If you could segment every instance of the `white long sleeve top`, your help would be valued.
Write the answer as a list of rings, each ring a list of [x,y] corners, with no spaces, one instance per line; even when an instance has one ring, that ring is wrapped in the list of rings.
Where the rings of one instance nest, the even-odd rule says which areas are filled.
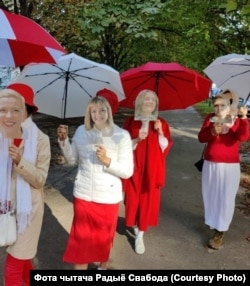
[[[93,201],[99,203],[104,203],[111,204],[120,202],[123,199],[122,194],[122,185],[121,178],[129,178],[133,173],[133,158],[132,141],[128,132],[114,124],[113,126],[101,131],[95,128],[87,132],[83,124],[78,127],[72,139],[71,145],[68,138],[64,141],[58,141],[61,149],[66,160],[69,164],[78,164],[78,169],[74,185],[73,195],[78,198],[88,201]],[[96,156],[95,144],[99,141],[98,138],[101,138],[102,144],[106,147],[107,156],[111,158],[111,162],[109,167],[104,166],[98,159]]]

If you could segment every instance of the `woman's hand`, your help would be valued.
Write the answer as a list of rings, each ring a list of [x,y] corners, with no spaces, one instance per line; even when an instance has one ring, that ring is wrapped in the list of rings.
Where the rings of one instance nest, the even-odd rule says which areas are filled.
[[[139,142],[142,140],[146,139],[148,135],[148,132],[141,130],[140,129],[139,134],[137,140]]]
[[[243,118],[247,118],[248,111],[247,106],[241,106],[239,109],[238,115],[240,116],[238,117],[245,119]]]
[[[156,121],[155,119],[154,128],[156,131],[157,129],[158,134],[163,135],[162,124],[160,120],[158,118]]]
[[[96,151],[96,155],[99,160],[107,167],[110,165],[111,160],[110,158],[106,156],[106,148],[101,144],[97,144],[96,147],[97,148]]]
[[[222,132],[222,128],[223,124],[221,123],[214,123],[214,126],[212,130],[212,135],[216,136],[217,135],[221,134]]]
[[[60,141],[64,141],[68,136],[68,126],[66,125],[59,125],[57,129],[57,135]]]
[[[21,160],[21,156],[19,152],[19,148],[13,144],[11,144],[9,148],[9,156],[13,161],[17,166]]]

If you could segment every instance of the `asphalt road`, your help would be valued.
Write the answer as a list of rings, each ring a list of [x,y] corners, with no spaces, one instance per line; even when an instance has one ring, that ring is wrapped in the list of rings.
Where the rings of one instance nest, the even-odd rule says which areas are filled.
[[[198,270],[212,269],[219,270],[236,269],[250,270],[250,243],[245,239],[250,233],[250,218],[238,210],[237,206],[230,230],[226,233],[224,248],[217,252],[208,253],[203,246],[212,232],[203,223],[203,207],[201,193],[201,175],[192,164],[199,159],[203,146],[197,140],[197,134],[202,122],[200,115],[192,107],[185,110],[169,111],[161,114],[170,124],[174,144],[167,158],[167,186],[162,190],[160,220],[159,227],[151,228],[144,236],[146,250],[143,255],[139,255],[134,252],[134,237],[130,230],[124,227],[124,210],[123,203],[121,203],[116,236],[110,259],[109,268],[127,270],[134,269],[185,270],[183,269]],[[72,218],[72,189],[76,169],[65,165],[53,165],[50,169],[46,187],[46,198],[45,215],[38,252],[34,261],[37,268],[42,269],[72,269],[71,265],[62,262],[62,255],[65,247]],[[5,249],[0,248],[0,275],[2,275]],[[236,205],[240,204],[244,190],[239,189]]]

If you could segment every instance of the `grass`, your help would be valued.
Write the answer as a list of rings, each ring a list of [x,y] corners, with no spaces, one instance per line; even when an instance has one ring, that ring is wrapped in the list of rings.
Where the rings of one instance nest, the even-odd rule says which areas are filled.
[[[203,101],[194,105],[194,107],[203,117],[209,113],[213,112],[213,108],[210,100],[205,100],[207,101]]]

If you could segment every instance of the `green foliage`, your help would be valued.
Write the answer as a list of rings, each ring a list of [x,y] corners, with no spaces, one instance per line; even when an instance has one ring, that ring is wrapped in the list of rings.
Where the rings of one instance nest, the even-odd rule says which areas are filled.
[[[22,11],[29,11],[34,19],[46,29],[65,47],[68,52],[74,52],[85,57],[108,64],[120,71],[139,65],[148,61],[169,62],[175,61],[201,72],[216,57],[230,53],[249,53],[250,37],[249,25],[250,9],[249,0],[170,0],[163,1],[157,0],[44,0],[35,0],[31,1],[15,1],[19,4],[22,3]],[[6,0],[1,2],[11,5],[14,1]],[[28,10],[28,5],[33,8]]]
[[[160,11],[163,6],[160,0],[136,1],[113,1],[108,0],[104,1],[96,1],[84,6],[79,15],[79,23],[81,30],[88,34],[89,40],[86,44],[88,49],[94,50],[91,56],[94,60],[98,60],[121,70],[128,67],[126,60],[131,58],[135,59],[138,52],[137,48],[135,44],[137,41],[141,42],[141,39],[151,41],[158,39],[158,34],[154,31],[150,29],[151,22]],[[137,62],[132,63],[137,65]]]
[[[202,116],[206,116],[209,113],[213,112],[213,105],[212,107],[211,102],[209,98],[208,100],[204,101],[201,102],[196,104],[197,105],[194,105],[195,110],[197,110]]]

